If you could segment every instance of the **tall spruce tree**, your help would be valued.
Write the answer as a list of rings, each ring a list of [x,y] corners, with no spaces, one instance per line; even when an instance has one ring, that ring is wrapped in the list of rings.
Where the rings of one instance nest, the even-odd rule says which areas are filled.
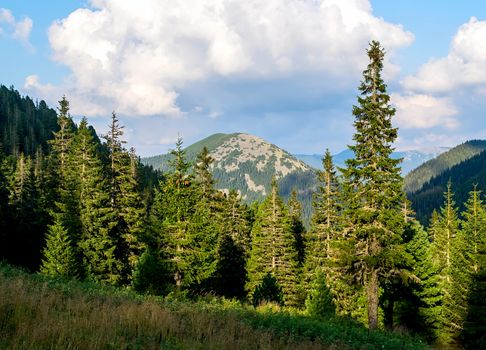
[[[284,303],[288,306],[296,306],[298,303],[298,293],[297,284],[298,280],[297,271],[297,252],[295,248],[295,238],[292,232],[287,211],[283,202],[278,194],[278,190],[275,178],[272,181],[272,187],[271,191],[259,208],[253,228],[252,233],[252,247],[247,266],[249,280],[247,284],[247,289],[252,295],[255,291],[255,288],[261,284],[266,274],[270,274],[275,277],[282,289],[284,296]]]
[[[82,118],[74,139],[73,151],[78,184],[78,189],[81,230],[81,236],[78,244],[82,257],[85,276],[89,279],[103,283],[112,284],[117,284],[121,283],[122,262],[115,253],[118,239],[115,229],[118,225],[116,213],[110,203],[110,189],[107,174],[102,162],[100,148],[100,144],[94,131],[88,124],[86,118]]]
[[[113,112],[111,121],[108,132],[104,137],[109,154],[109,188],[110,204],[116,219],[115,220],[117,225],[113,228],[116,244],[115,255],[121,263],[123,267],[121,272],[120,281],[125,284],[129,283],[132,276],[133,270],[144,248],[143,237],[142,239],[145,216],[145,210],[139,189],[137,176],[138,160],[134,154],[134,151],[128,152],[123,145],[127,142],[122,139],[124,127],[120,125],[115,112]]]
[[[402,190],[402,179],[399,165],[401,160],[397,160],[390,157],[393,150],[392,144],[397,139],[397,129],[392,126],[392,118],[396,110],[391,107],[385,84],[381,76],[385,51],[377,41],[372,41],[367,52],[370,62],[363,74],[363,79],[359,88],[361,94],[358,98],[358,105],[353,107],[355,133],[353,139],[356,143],[348,148],[354,153],[354,158],[347,160],[343,173],[345,233],[353,248],[349,270],[364,287],[367,298],[368,322],[369,329],[376,329],[378,325],[378,306],[381,281],[402,270],[405,251],[401,238],[405,221],[400,213],[404,197]]]
[[[73,146],[75,131],[75,125],[69,113],[69,102],[64,95],[59,102],[58,115],[57,121],[59,130],[53,133],[53,138],[49,141],[51,148],[51,160],[52,164],[50,169],[54,171],[54,177],[57,183],[57,191],[54,208],[52,214],[68,232],[71,241],[76,245],[79,238],[80,227],[79,216],[79,202],[77,189],[78,187],[76,170],[74,165]]]
[[[187,244],[185,248],[184,257],[187,267],[185,275],[186,282],[191,288],[191,292],[213,291],[212,281],[217,267],[217,246],[221,231],[221,216],[223,195],[214,189],[214,181],[210,169],[214,159],[210,156],[206,147],[197,155],[193,169],[195,205],[194,206],[194,212],[189,221],[187,236]]]
[[[468,295],[468,313],[466,318],[461,336],[462,344],[466,349],[481,349],[486,348],[486,322],[483,321],[486,319],[486,235],[483,227],[472,247],[469,244],[469,253],[471,249],[475,257],[472,260],[474,274],[473,272],[470,288]],[[469,202],[474,201],[474,194],[472,194]],[[484,216],[484,207],[481,212]]]
[[[216,292],[220,295],[230,298],[235,298],[242,299],[246,295],[245,290],[245,285],[247,281],[246,260],[249,253],[251,227],[245,215],[247,208],[241,203],[241,199],[235,190],[231,190],[223,200],[220,222],[220,232],[217,249],[217,261],[214,285]]]
[[[442,295],[440,315],[440,328],[438,336],[439,342],[449,344],[455,341],[462,329],[462,324],[466,315],[465,304],[467,301],[467,293],[464,295],[465,284],[468,282],[466,277],[467,271],[463,267],[467,265],[464,260],[465,246],[464,240],[459,229],[459,220],[454,200],[451,183],[449,181],[444,197],[444,204],[441,209],[434,229],[435,235],[435,239],[433,243],[433,261],[439,268],[439,285]]]
[[[316,303],[327,302],[317,300],[320,292],[325,292],[322,297],[327,298],[328,293],[335,298],[339,299],[348,295],[341,290],[338,294],[339,272],[335,263],[338,253],[339,246],[338,241],[341,237],[339,222],[340,224],[339,183],[331,154],[327,148],[322,161],[323,169],[318,171],[318,186],[313,198],[313,215],[311,219],[311,228],[306,237],[306,260],[304,270],[304,277],[302,282],[306,290],[306,294],[313,299],[312,303]],[[319,286],[321,281],[326,281],[326,286]],[[343,314],[343,308],[339,307],[338,312]],[[307,299],[306,304],[310,305],[311,301]],[[338,303],[335,299],[334,303]]]
[[[331,258],[336,255],[332,253],[336,246],[335,241],[339,238],[340,234],[339,219],[340,212],[339,184],[335,169],[330,152],[327,149],[322,160],[323,170],[318,171],[318,185],[313,200],[313,215],[311,219],[311,229],[308,235],[308,242],[306,264],[307,271],[312,275],[317,267],[322,268],[326,266],[329,267]]]
[[[406,290],[401,296],[406,296],[401,300],[402,308],[399,322],[409,329],[422,333],[425,337],[431,341],[437,338],[440,327],[440,306],[442,298],[439,283],[438,267],[433,261],[433,255],[432,244],[427,233],[417,220],[411,220],[407,223],[406,230],[406,235],[409,236],[406,244],[407,250],[413,258],[412,272],[418,279],[398,287],[401,291]],[[410,291],[411,295],[407,292]]]
[[[477,274],[480,268],[480,258],[481,260],[480,248],[482,243],[486,238],[486,214],[482,198],[481,197],[481,193],[475,185],[474,188],[470,193],[469,198],[466,204],[466,210],[462,213],[463,217],[462,226],[462,234],[465,241],[465,257],[468,265],[467,266],[471,274]]]
[[[180,136],[176,143],[176,148],[171,151],[172,159],[169,164],[172,169],[171,173],[165,174],[165,180],[159,182],[159,187],[155,192],[154,201],[151,211],[151,227],[158,246],[165,263],[172,274],[172,278],[166,282],[175,286],[176,291],[181,291],[183,287],[187,286],[185,277],[188,268],[186,256],[186,248],[189,244],[188,229],[194,211],[196,200],[193,175],[189,173],[190,164],[187,162],[185,151],[182,147],[183,142]]]

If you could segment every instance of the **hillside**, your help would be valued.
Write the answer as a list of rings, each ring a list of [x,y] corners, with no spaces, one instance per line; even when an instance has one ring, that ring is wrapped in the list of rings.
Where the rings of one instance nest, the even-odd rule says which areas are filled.
[[[276,176],[279,183],[281,195],[285,197],[289,196],[293,188],[297,190],[300,198],[304,203],[304,209],[307,214],[310,212],[311,192],[315,182],[315,170],[311,167],[293,156],[284,150],[256,136],[242,133],[232,134],[215,134],[189,146],[185,149],[188,161],[194,162],[198,153],[206,146],[214,160],[212,167],[213,175],[216,181],[216,187],[222,190],[237,189],[245,201],[250,202],[263,199],[269,191],[272,177]],[[168,171],[168,162],[172,156],[168,154],[142,159],[142,163],[163,171]]]
[[[413,193],[418,191],[429,181],[433,178],[438,176],[449,169],[462,162],[473,157],[486,149],[486,140],[472,140],[464,143],[453,148],[448,151],[441,154],[437,157],[426,162],[408,174],[404,180],[404,188],[407,193]]]
[[[422,223],[426,223],[434,209],[439,209],[444,202],[443,194],[446,189],[447,183],[451,181],[455,201],[460,210],[464,209],[464,204],[467,200],[470,192],[476,184],[478,189],[485,193],[486,189],[486,152],[483,151],[442,172],[441,174],[432,178],[419,190],[408,195],[416,212],[416,216]]]
[[[181,301],[171,298],[138,295],[126,289],[118,289],[75,280],[54,279],[35,274],[29,274],[0,262],[0,345],[2,349],[303,349],[425,349],[426,345],[417,339],[383,331],[370,331],[355,322],[335,317],[322,321],[309,318],[302,313],[281,311],[276,307],[253,308],[237,302],[206,298],[206,301]]]
[[[19,92],[14,89],[0,85],[0,149],[6,154],[12,154],[17,155],[21,153],[28,155],[34,155],[37,149],[40,148],[45,152],[47,149],[47,141],[52,138],[52,132],[58,130],[57,119],[57,114],[55,110],[48,107],[44,101],[34,102],[29,96],[21,96]]]

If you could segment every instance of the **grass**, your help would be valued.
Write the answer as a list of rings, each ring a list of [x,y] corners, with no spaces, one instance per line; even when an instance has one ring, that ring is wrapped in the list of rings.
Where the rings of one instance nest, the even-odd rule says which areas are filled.
[[[0,349],[7,349],[425,349],[426,345],[416,339],[382,331],[371,332],[353,322],[335,319],[324,322],[316,321],[301,314],[282,311],[269,307],[257,309],[234,302],[218,299],[194,302],[138,295],[128,290],[103,287],[85,282],[50,279],[37,274],[30,274],[5,264],[0,264]]]

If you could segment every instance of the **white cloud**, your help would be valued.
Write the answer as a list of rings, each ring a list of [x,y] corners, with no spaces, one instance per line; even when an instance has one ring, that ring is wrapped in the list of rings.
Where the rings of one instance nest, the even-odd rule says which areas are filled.
[[[480,21],[473,16],[469,21],[460,27],[454,37],[451,43],[449,52],[447,56],[442,58],[432,60],[422,66],[416,75],[411,76],[404,78],[404,87],[410,90],[434,93],[442,93],[453,92],[456,88],[471,87],[483,89],[486,84],[486,21]]]
[[[139,0],[90,0],[91,8],[78,9],[65,18],[52,24],[49,31],[49,38],[55,60],[69,68],[72,74],[61,88],[70,96],[81,101],[89,100],[91,104],[97,105],[98,114],[107,114],[114,108],[122,114],[139,116],[162,114],[177,117],[184,113],[177,99],[187,85],[215,78],[248,80],[271,79],[278,77],[317,72],[329,76],[337,76],[343,79],[356,78],[366,63],[364,49],[370,40],[378,38],[390,53],[412,42],[414,36],[399,25],[392,24],[374,16],[368,0],[249,0],[243,1],[221,0]],[[86,113],[95,109],[79,105],[73,112]],[[387,72],[394,75],[398,67],[386,63]],[[42,96],[43,85],[37,84],[37,92]],[[202,106],[210,110],[212,106]]]
[[[456,118],[458,110],[451,99],[446,97],[435,97],[425,94],[406,94],[406,95],[392,94],[391,99],[397,110],[395,119],[400,128],[413,128],[422,129],[436,127],[444,127],[448,129],[453,129],[458,127],[459,123]]]
[[[5,34],[19,41],[25,46],[30,49],[33,49],[29,41],[29,37],[33,26],[33,22],[31,18],[26,17],[21,20],[16,20],[11,11],[4,8],[0,8],[0,35]]]

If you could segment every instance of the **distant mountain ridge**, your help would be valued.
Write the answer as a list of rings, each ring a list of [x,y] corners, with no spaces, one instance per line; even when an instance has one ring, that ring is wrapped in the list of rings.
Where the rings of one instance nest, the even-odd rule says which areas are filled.
[[[305,212],[310,213],[311,191],[315,186],[315,169],[295,157],[286,151],[256,136],[243,133],[221,134],[212,135],[185,148],[188,161],[194,162],[197,155],[204,147],[208,148],[210,154],[215,160],[212,166],[212,172],[216,182],[216,187],[224,191],[231,189],[238,190],[243,199],[249,202],[263,199],[269,192],[273,175],[277,178],[281,193],[284,198],[288,197],[293,188],[297,190],[304,207]],[[163,171],[169,171],[168,162],[172,156],[167,154],[142,159],[142,163]]]
[[[414,150],[392,152],[392,158],[404,158],[401,165],[402,169],[402,175],[406,175],[411,171],[425,162],[438,156],[450,149],[447,147],[435,147],[431,148],[427,148]],[[322,169],[322,155],[314,154],[310,155],[300,154],[293,154],[296,158],[301,160],[311,166],[317,169]],[[334,164],[338,167],[344,167],[346,160],[353,157],[353,154],[351,150],[347,149],[333,155]]]

